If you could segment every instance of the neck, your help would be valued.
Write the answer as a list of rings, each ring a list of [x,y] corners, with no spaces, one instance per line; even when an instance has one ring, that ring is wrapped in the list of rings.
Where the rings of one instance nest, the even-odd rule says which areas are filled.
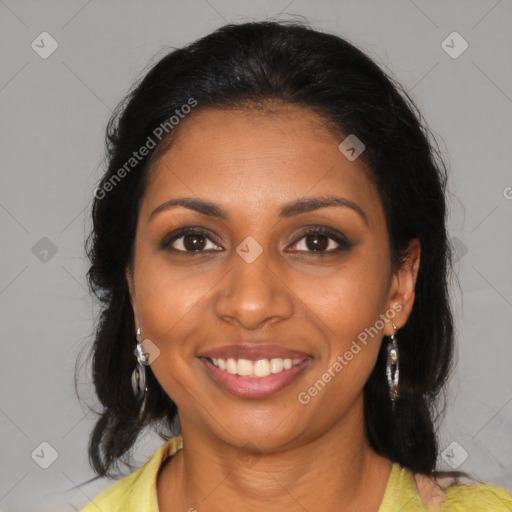
[[[216,439],[185,421],[181,424],[184,448],[164,464],[157,487],[160,511],[180,510],[219,511],[237,507],[242,510],[253,511],[311,510],[378,511],[385,489],[391,468],[391,462],[375,453],[369,446],[364,435],[362,407],[357,411],[357,421],[346,418],[322,435],[282,451],[269,453],[250,453]]]

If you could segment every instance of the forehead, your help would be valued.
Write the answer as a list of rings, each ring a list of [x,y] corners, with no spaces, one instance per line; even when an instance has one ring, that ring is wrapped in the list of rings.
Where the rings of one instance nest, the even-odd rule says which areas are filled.
[[[227,109],[204,109],[184,119],[169,148],[152,164],[142,206],[147,210],[173,198],[184,197],[196,197],[216,202],[239,214],[275,213],[283,203],[299,198],[326,195],[341,195],[363,207],[369,217],[383,215],[377,190],[369,177],[369,170],[361,159],[350,161],[337,148],[346,136],[332,129],[324,119],[311,110],[294,106],[286,106],[271,111]]]

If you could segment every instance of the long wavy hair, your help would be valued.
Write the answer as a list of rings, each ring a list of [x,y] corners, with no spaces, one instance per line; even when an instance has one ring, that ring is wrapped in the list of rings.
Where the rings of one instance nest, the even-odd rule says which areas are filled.
[[[364,388],[364,416],[366,437],[376,452],[416,472],[431,473],[435,468],[437,453],[436,426],[444,385],[451,367],[454,337],[448,286],[451,267],[451,250],[446,231],[446,169],[437,143],[415,104],[403,87],[362,51],[338,36],[313,30],[301,22],[254,22],[226,25],[183,48],[170,51],[153,65],[116,109],[107,126],[106,145],[107,168],[94,194],[92,209],[93,226],[84,247],[91,264],[87,274],[90,290],[99,301],[100,315],[94,333],[92,351],[92,375],[97,396],[103,408],[90,436],[88,452],[91,466],[99,476],[112,476],[120,461],[129,466],[132,449],[140,433],[150,424],[165,439],[176,425],[177,409],[148,367],[149,391],[145,414],[139,422],[139,408],[132,391],[131,375],[136,363],[134,352],[134,321],[125,270],[132,257],[140,200],[144,193],[149,165],[156,152],[164,150],[171,136],[179,130],[179,124],[127,172],[119,172],[155,131],[193,98],[197,103],[194,112],[207,107],[226,109],[248,105],[264,105],[275,101],[314,110],[342,134],[355,134],[366,146],[360,158],[368,165],[385,211],[393,270],[404,264],[404,252],[411,238],[419,238],[422,248],[413,309],[398,337],[400,356],[400,398],[393,413],[385,375],[386,344],[383,340],[375,367]]]

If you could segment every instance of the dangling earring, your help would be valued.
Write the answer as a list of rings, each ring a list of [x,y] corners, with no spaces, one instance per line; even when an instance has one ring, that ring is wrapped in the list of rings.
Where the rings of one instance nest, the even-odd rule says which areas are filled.
[[[399,395],[398,384],[399,386],[399,355],[397,341],[395,336],[397,328],[393,322],[393,327],[395,331],[390,337],[387,348],[386,376],[389,387],[389,392],[393,410],[394,410],[395,402]]]
[[[137,402],[142,402],[139,412],[139,421],[141,421],[144,413],[147,399],[148,388],[147,385],[147,378],[145,365],[149,364],[143,349],[141,341],[141,331],[139,327],[136,332],[136,337],[137,341],[134,353],[138,362],[133,371],[131,378],[132,389]]]

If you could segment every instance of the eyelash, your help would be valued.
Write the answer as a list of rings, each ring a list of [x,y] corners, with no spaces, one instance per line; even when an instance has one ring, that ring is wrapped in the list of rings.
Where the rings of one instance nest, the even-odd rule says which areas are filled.
[[[311,251],[297,251],[300,253],[305,253],[320,257],[335,254],[344,251],[350,250],[352,244],[341,234],[328,228],[318,226],[309,229],[302,233],[300,237],[292,245],[297,245],[303,239],[309,236],[316,235],[323,235],[336,242],[339,246],[328,251],[319,252]],[[203,236],[215,244],[206,231],[202,229],[193,227],[185,227],[179,229],[175,232],[171,233],[164,237],[160,245],[161,249],[170,251],[181,254],[194,255],[213,251],[211,250],[202,250],[196,251],[178,250],[170,247],[175,241],[187,235],[194,235]],[[216,253],[221,251],[214,250]]]

